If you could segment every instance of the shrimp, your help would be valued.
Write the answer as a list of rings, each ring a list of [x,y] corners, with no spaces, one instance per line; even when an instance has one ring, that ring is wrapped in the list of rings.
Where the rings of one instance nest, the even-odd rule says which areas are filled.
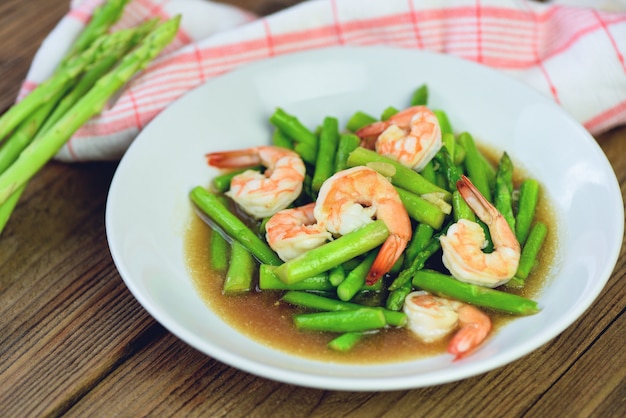
[[[458,301],[433,295],[424,291],[415,291],[406,296],[403,310],[407,316],[409,329],[422,341],[428,343],[440,340],[455,330],[459,329],[451,339],[448,345],[448,352],[455,355],[455,361],[464,357],[483,342],[491,330],[491,321],[489,317],[474,306]]]
[[[411,237],[412,231],[411,224],[406,210],[402,203],[396,190],[387,179],[373,169],[361,165],[338,172],[324,182],[319,191],[314,210],[314,215],[318,223],[331,233],[343,235],[358,229],[371,222],[376,218],[383,221],[389,230],[389,236],[383,244],[366,278],[368,284],[376,283],[382,276],[388,272],[401,255]]]
[[[455,278],[461,281],[493,288],[506,283],[513,277],[518,268],[521,252],[520,245],[505,218],[476,188],[467,177],[463,176],[457,183],[457,187],[461,195],[478,217],[482,221],[487,225],[494,245],[494,252],[486,253],[482,251],[486,244],[484,232],[480,225],[475,222],[463,219],[450,226],[446,234],[440,237],[443,253],[442,262]]]
[[[301,158],[294,152],[284,148],[273,146],[259,146],[251,148],[239,150],[210,153],[206,155],[209,165],[221,168],[242,168],[262,165],[267,167],[264,174],[254,170],[247,170],[233,177],[230,190],[225,194],[230,197],[248,214],[258,219],[270,216],[290,205],[301,194],[305,172],[305,165]]]
[[[393,159],[404,165],[417,171],[421,171],[426,165],[435,156],[442,146],[442,135],[440,125],[436,115],[425,106],[413,106],[397,113],[386,121],[376,122],[360,129],[355,133],[364,141],[363,145],[367,146],[374,139],[376,152]]]
[[[332,235],[317,223],[313,214],[314,202],[301,207],[286,209],[278,212],[271,217],[266,224],[266,239],[271,248],[277,253],[280,258],[284,261],[294,258],[307,251],[318,247],[332,238]]]

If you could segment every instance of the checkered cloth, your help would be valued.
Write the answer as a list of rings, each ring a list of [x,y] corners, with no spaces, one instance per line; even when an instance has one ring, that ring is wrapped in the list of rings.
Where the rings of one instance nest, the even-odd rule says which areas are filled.
[[[564,108],[594,135],[626,122],[626,1],[577,0],[542,3],[524,0],[310,0],[267,17],[259,18],[241,9],[205,0],[133,0],[126,7],[124,15],[115,28],[129,27],[154,16],[164,19],[182,13],[181,28],[176,38],[160,57],[125,88],[111,105],[81,128],[55,157],[60,161],[118,160],[141,129],[169,104],[204,82],[248,63],[283,54],[310,49],[346,45],[356,46],[379,45],[434,51],[481,63],[516,78],[549,97]],[[46,39],[37,54],[21,90],[21,98],[49,75],[101,0],[72,1],[68,13]]]

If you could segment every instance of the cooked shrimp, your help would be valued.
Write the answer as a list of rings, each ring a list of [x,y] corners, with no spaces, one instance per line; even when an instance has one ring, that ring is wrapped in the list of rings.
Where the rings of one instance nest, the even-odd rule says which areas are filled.
[[[332,235],[317,223],[312,211],[316,203],[311,203],[301,207],[286,209],[278,212],[271,217],[266,224],[266,238],[269,245],[277,254],[284,261],[294,258],[307,251],[318,247],[333,237]]]
[[[421,171],[424,167],[437,153],[442,145],[442,134],[438,119],[432,111],[424,106],[414,106],[397,113],[386,121],[376,122],[360,129],[355,133],[367,143],[375,139],[375,149],[377,153],[393,159],[404,165],[417,171]]]
[[[215,167],[224,168],[242,168],[262,165],[266,167],[264,174],[254,170],[247,170],[233,177],[230,190],[225,194],[230,197],[247,213],[257,218],[267,217],[289,206],[301,193],[305,172],[305,166],[301,158],[294,152],[284,148],[273,146],[260,146],[241,150],[210,153],[207,156],[208,164]]]
[[[396,190],[387,179],[373,169],[363,166],[359,166],[338,172],[325,181],[320,188],[314,211],[314,215],[318,223],[331,233],[344,235],[372,222],[374,218],[382,220],[388,228],[390,234],[382,246],[366,278],[368,284],[373,284],[388,272],[401,255],[411,237],[412,230],[411,225],[407,212],[400,199]]]
[[[443,253],[442,262],[455,278],[461,281],[493,288],[506,283],[513,277],[517,270],[521,253],[520,245],[505,218],[492,204],[485,199],[467,177],[463,176],[457,183],[457,187],[461,195],[478,217],[482,221],[487,225],[493,242],[494,252],[486,253],[482,251],[487,243],[484,232],[480,225],[475,222],[462,219],[450,226],[445,236],[440,237]]]
[[[455,300],[434,296],[424,291],[415,291],[406,296],[403,309],[407,316],[409,329],[424,342],[429,343],[437,341],[459,328],[448,344],[448,352],[455,355],[455,360],[461,359],[483,342],[491,330],[491,321],[489,317],[474,306]]]

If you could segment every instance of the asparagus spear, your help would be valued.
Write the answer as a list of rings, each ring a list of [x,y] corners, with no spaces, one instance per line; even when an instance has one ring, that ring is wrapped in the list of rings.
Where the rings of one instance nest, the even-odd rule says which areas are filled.
[[[33,139],[37,133],[41,131],[42,126],[54,107],[57,101],[65,91],[59,91],[56,98],[46,103],[37,109],[20,124],[6,140],[0,148],[0,173],[3,173],[18,157],[22,151]]]
[[[321,311],[340,311],[360,309],[365,306],[355,303],[338,300],[306,292],[298,291],[288,291],[280,300],[298,306]],[[376,309],[380,309],[389,325],[398,326],[405,326],[407,319],[405,313],[391,311],[377,306]]]
[[[236,241],[231,244],[231,252],[230,263],[223,285],[223,293],[226,295],[234,295],[242,293],[246,293],[250,291],[252,287],[252,279],[256,265],[255,259],[247,249]]]
[[[427,224],[433,228],[438,229],[442,227],[446,215],[439,206],[415,194],[400,188],[396,188],[398,194],[410,217],[418,222]]]
[[[335,165],[334,169],[336,173],[337,172],[347,168],[346,163],[349,153],[358,147],[360,143],[360,138],[354,134],[351,133],[341,134],[339,141],[336,155],[335,156]]]
[[[0,149],[0,173],[4,172],[15,160],[21,152],[36,136],[40,136],[45,132],[67,112],[93,85],[97,80],[113,67],[115,63],[158,23],[154,19],[136,28],[121,30],[109,36],[102,48],[96,50],[91,62],[85,65],[84,73],[73,86],[73,80],[67,82],[56,92],[52,98],[33,111],[7,139]]]
[[[350,301],[364,285],[366,281],[366,277],[378,253],[377,251],[371,251],[361,262],[357,267],[349,272],[341,283],[337,287],[337,295],[341,301]]]
[[[406,257],[403,263],[404,279],[397,283],[392,283],[393,288],[390,291],[386,301],[386,308],[395,311],[399,311],[403,306],[405,298],[412,290],[412,286],[409,272],[414,260],[419,256],[424,261],[418,261],[413,268],[421,268],[429,256],[425,253],[420,253],[426,248],[433,238],[434,231],[431,226],[424,224],[419,224],[415,230],[411,241],[405,251]]]
[[[492,202],[492,195],[486,166],[472,136],[468,132],[464,132],[459,135],[459,142],[466,149],[465,165],[468,175],[472,181],[481,193],[488,201]]]
[[[125,29],[115,32],[116,36],[121,39],[108,50],[104,56],[96,58],[93,63],[86,68],[84,73],[78,81],[71,89],[61,100],[47,120],[42,128],[43,133],[48,129],[62,117],[96,82],[100,78],[110,70],[119,60],[126,53],[145,37],[158,23],[158,19],[152,19],[134,28]]]
[[[515,231],[515,220],[512,205],[513,181],[513,165],[511,159],[505,151],[500,159],[496,175],[496,182],[495,199],[494,204],[500,213],[502,213],[512,230]]]
[[[211,228],[210,239],[209,259],[211,260],[211,265],[214,270],[222,272],[227,270],[228,266],[229,253],[231,249],[229,242],[222,236],[220,232]]]
[[[345,128],[352,132],[356,132],[361,128],[377,121],[378,120],[374,117],[361,111],[356,111],[348,121]]]
[[[380,116],[381,121],[385,121],[387,120],[400,111],[396,108],[392,106],[388,106],[390,107],[385,108],[381,114],[381,118]]]
[[[328,343],[328,347],[335,351],[344,352],[350,351],[363,337],[365,334],[362,332],[347,332],[335,338]]]
[[[411,169],[389,158],[367,149],[358,146],[355,150],[350,153],[346,164],[350,167],[366,165],[378,171],[379,167],[378,163],[390,168],[391,173],[380,173],[391,178],[391,183],[398,187],[402,188],[415,194],[420,195],[431,193],[438,193],[442,195],[445,201],[450,201],[451,196],[450,192],[428,181],[418,173]]]
[[[540,190],[538,181],[534,179],[525,179],[520,186],[518,208],[515,226],[515,233],[518,240],[521,245],[524,245],[534,219]]]
[[[14,191],[24,184],[56,154],[61,147],[77,129],[93,116],[101,111],[109,98],[118,90],[134,75],[156,57],[167,44],[172,40],[178,29],[180,16],[169,20],[158,26],[148,35],[140,45],[124,57],[119,65],[100,79],[96,83],[83,98],[72,107],[70,111],[45,133],[34,141],[22,152],[18,158],[5,172],[0,175],[0,205],[6,201]],[[3,117],[3,129],[11,125],[8,121],[21,120],[15,116],[22,112],[28,112],[28,106],[19,106],[28,100],[33,109],[39,107],[46,99],[43,93],[36,94],[37,88],[21,102],[10,109]],[[93,57],[98,49],[104,46],[113,36],[105,36],[103,41],[96,44],[96,48],[90,48],[89,58]],[[69,61],[77,67],[84,68],[87,62],[78,63],[86,58],[84,53]],[[57,74],[64,74],[68,69],[69,64],[61,69]],[[64,82],[67,77],[60,77]],[[19,111],[11,112],[14,108]]]
[[[312,180],[312,190],[317,193],[324,181],[334,174],[334,162],[339,140],[338,119],[329,116],[324,119],[320,137],[314,173]]]
[[[278,266],[275,270],[276,275],[283,281],[289,284],[294,283],[327,271],[338,265],[365,253],[381,245],[388,238],[389,232],[383,221],[377,220],[337,239],[307,252]]]
[[[75,81],[89,63],[91,63],[99,52],[111,47],[112,40],[110,36],[102,36],[95,41],[92,46],[80,54],[70,59],[62,65],[59,68],[50,78],[40,84],[29,94],[24,99],[7,110],[0,118],[0,139],[5,137],[31,114],[40,107],[60,96],[58,95],[65,90],[69,84]]]
[[[48,122],[43,126],[44,122],[54,107],[58,101],[65,93],[72,81],[68,80],[65,84],[60,87],[53,99],[49,100],[34,112],[30,114],[22,124],[5,142],[0,149],[0,174],[4,171],[17,157],[22,150],[32,141],[36,134],[44,132],[52,125],[52,121]],[[112,24],[118,21],[128,0],[113,0],[95,10],[90,21],[74,43],[65,58],[61,63],[59,67],[65,67],[74,55],[87,49],[91,44],[96,43],[98,38],[105,34]],[[0,205],[0,231],[1,233],[26,186],[25,184],[18,188],[4,204]],[[61,110],[56,109],[57,116],[54,121],[58,120],[62,115]],[[4,136],[0,135],[0,144]],[[77,99],[82,94],[76,94]]]
[[[426,261],[441,248],[440,240],[439,239],[440,235],[445,232],[447,228],[444,229],[444,230],[432,237],[428,243],[424,247],[414,258],[409,266],[402,271],[389,287],[389,291],[394,291],[403,287],[406,283],[410,283],[412,278],[415,273],[424,268]]]
[[[190,199],[216,224],[229,236],[243,245],[259,260],[263,263],[273,265],[280,265],[282,262],[273,250],[263,241],[239,219],[222,204],[217,196],[209,192],[200,186],[196,186],[190,193]]]
[[[295,324],[298,329],[303,329],[321,331],[346,333],[347,332],[358,332],[384,328],[387,324],[384,314],[380,309],[372,308],[363,307],[353,310],[331,311],[302,314],[295,315],[293,319]]]
[[[111,26],[119,20],[122,15],[126,5],[129,0],[110,0],[95,9],[89,22],[85,28],[74,42],[67,56],[70,57],[79,52],[84,50],[98,37],[106,33]]]
[[[453,129],[446,113],[442,110],[436,109],[438,110],[433,110],[433,112],[436,116],[439,122],[442,133],[443,134],[453,134]]]
[[[543,245],[548,232],[547,226],[541,222],[536,222],[531,229],[527,239],[523,247],[519,264],[516,274],[517,278],[522,280],[522,282],[527,278],[537,261],[537,257]]]
[[[423,105],[427,105],[428,103],[428,85],[426,84],[422,84],[415,90],[411,98],[411,104],[412,106]]]
[[[265,264],[261,264],[259,271],[259,288],[262,290],[280,290],[295,291],[299,290],[316,291],[334,291],[335,287],[330,283],[328,275],[324,273],[314,276],[292,284],[288,284],[279,279],[274,272],[276,268],[275,266]]]
[[[509,293],[481,286],[461,282],[455,279],[451,276],[430,270],[419,270],[413,277],[412,282],[414,286],[438,295],[454,299],[479,306],[489,308],[508,313],[522,315],[530,315],[539,312],[540,310],[536,302],[526,298]]]
[[[317,145],[317,136],[301,123],[298,118],[288,113],[281,108],[277,108],[274,113],[270,117],[270,123],[285,133],[291,138],[299,142],[303,142],[316,147]]]

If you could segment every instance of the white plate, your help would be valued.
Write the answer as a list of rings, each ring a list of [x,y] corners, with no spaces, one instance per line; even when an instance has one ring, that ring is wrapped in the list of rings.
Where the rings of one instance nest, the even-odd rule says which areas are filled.
[[[602,290],[615,265],[623,238],[624,212],[620,189],[611,167],[595,140],[575,121],[551,101],[523,85],[485,67],[443,55],[407,50],[372,47],[323,49],[283,56],[252,64],[202,85],[169,107],[144,129],[124,156],[113,179],[107,204],[106,227],[112,257],[127,287],[149,313],[175,335],[202,352],[236,368],[282,382],[325,389],[378,391],[423,387],[462,379],[497,368],[521,357],[551,340],[583,314]],[[184,230],[191,214],[188,193],[195,185],[204,184],[217,173],[205,164],[204,153],[268,143],[271,131],[266,119],[278,106],[299,117],[308,127],[315,128],[328,114],[339,118],[342,126],[356,109],[378,115],[388,105],[402,106],[408,102],[411,92],[422,83],[429,84],[429,105],[445,110],[457,130],[470,132],[483,143],[508,151],[514,160],[541,181],[557,212],[561,234],[553,280],[544,288],[538,300],[542,311],[537,315],[521,318],[504,327],[475,354],[454,364],[449,355],[388,365],[341,365],[300,358],[263,346],[229,327],[202,302],[186,269],[183,250]]]

